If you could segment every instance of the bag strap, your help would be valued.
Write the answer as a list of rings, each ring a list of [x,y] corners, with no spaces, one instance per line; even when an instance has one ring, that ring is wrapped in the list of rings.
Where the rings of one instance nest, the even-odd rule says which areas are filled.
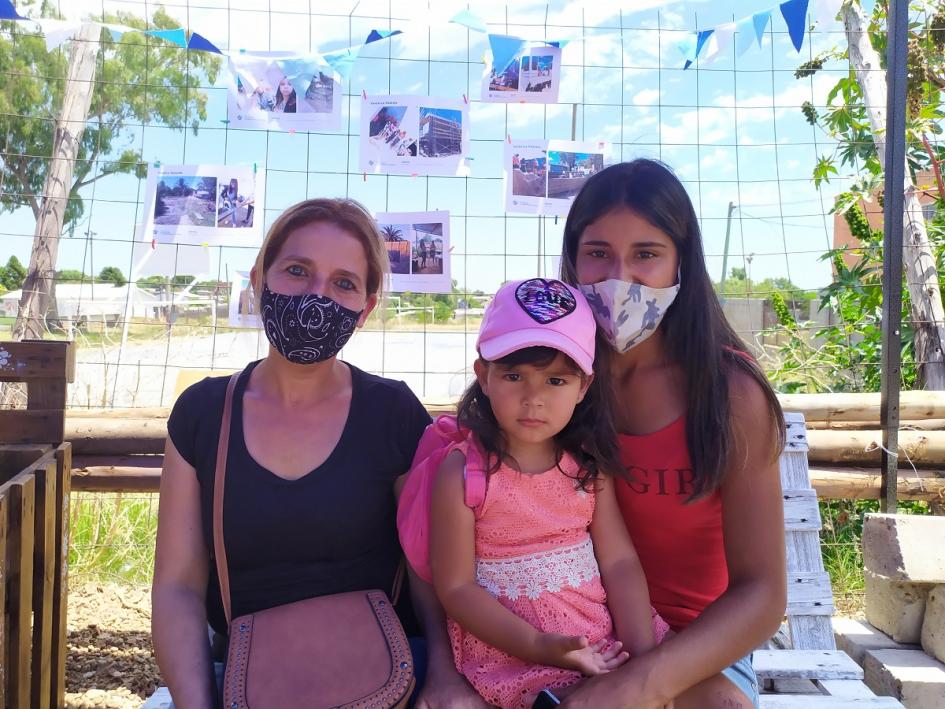
[[[477,442],[471,433],[465,451],[466,462],[464,468],[464,499],[466,506],[474,510],[484,503],[487,486],[487,478],[483,458]]]
[[[230,433],[233,395],[238,380],[243,372],[238,372],[231,376],[227,386],[222,415],[217,451],[213,498],[212,527],[215,562],[226,621],[228,626],[231,620],[231,601],[228,571],[223,532],[223,509],[225,474]]]

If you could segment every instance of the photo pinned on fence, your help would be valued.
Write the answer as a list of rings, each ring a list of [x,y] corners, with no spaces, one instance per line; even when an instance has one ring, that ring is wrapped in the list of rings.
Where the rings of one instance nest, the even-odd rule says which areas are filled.
[[[557,103],[559,94],[561,69],[561,48],[543,43],[533,43],[522,40],[522,47],[505,67],[497,67],[494,60],[487,65],[482,78],[481,101],[487,103],[495,102],[504,103]]]
[[[391,271],[389,288],[392,292],[435,293],[452,293],[449,254],[450,246],[448,210],[427,212],[402,212],[380,213],[376,215],[378,227],[386,245]]]
[[[158,165],[149,167],[145,195],[145,210],[146,220],[139,240],[149,242],[221,246],[248,246],[261,244],[264,190],[264,172],[251,166],[197,165]]]
[[[469,149],[468,105],[465,101],[431,97],[401,96],[369,96],[363,100],[361,112],[359,169],[365,173],[420,175],[468,175],[466,159]]]
[[[261,321],[257,309],[255,296],[250,277],[250,272],[236,270],[231,279],[230,295],[228,306],[228,323],[230,327],[239,328],[261,328]]]
[[[513,140],[505,143],[505,160],[504,165],[506,197],[505,209],[509,212],[562,216],[566,215],[576,195],[591,176],[602,170],[609,156],[609,145],[605,143],[581,142],[557,140]]]
[[[282,52],[243,53],[230,55],[230,79],[228,95],[228,119],[230,128],[251,128],[306,131],[335,130],[341,127],[342,90],[333,70],[320,54],[297,54]]]

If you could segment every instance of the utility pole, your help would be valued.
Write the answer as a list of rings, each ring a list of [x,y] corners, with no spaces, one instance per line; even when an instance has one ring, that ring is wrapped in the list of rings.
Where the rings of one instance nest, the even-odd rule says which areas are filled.
[[[61,112],[56,123],[52,154],[42,196],[40,214],[36,223],[28,273],[24,284],[11,339],[41,339],[46,331],[45,322],[47,313],[53,304],[55,270],[65,211],[71,191],[74,168],[87,118],[94,84],[101,26],[87,22],[81,28],[72,41],[68,71]]]
[[[732,215],[736,208],[735,203],[730,201],[728,208],[726,231],[723,254],[722,272],[719,290],[721,303],[724,305],[726,299],[724,293],[724,287],[727,275],[727,267],[729,250],[732,219]]]

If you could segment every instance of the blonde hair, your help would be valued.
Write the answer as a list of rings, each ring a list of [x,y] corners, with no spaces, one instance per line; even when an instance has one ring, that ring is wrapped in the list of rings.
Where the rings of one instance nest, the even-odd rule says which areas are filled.
[[[318,198],[303,201],[286,209],[270,227],[256,258],[255,267],[256,278],[253,283],[257,311],[261,311],[260,300],[266,272],[275,260],[288,237],[295,230],[313,223],[323,222],[332,224],[348,232],[362,243],[367,264],[366,296],[376,295],[379,301],[382,297],[385,277],[389,270],[389,261],[385,245],[372,215],[358,201],[341,198]]]

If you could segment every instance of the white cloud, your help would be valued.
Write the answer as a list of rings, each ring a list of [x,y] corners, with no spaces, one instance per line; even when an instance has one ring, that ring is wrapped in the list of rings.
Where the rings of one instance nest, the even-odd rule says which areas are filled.
[[[648,106],[656,104],[662,93],[657,89],[648,88],[640,91],[635,94],[632,99],[632,105],[641,106]]]

